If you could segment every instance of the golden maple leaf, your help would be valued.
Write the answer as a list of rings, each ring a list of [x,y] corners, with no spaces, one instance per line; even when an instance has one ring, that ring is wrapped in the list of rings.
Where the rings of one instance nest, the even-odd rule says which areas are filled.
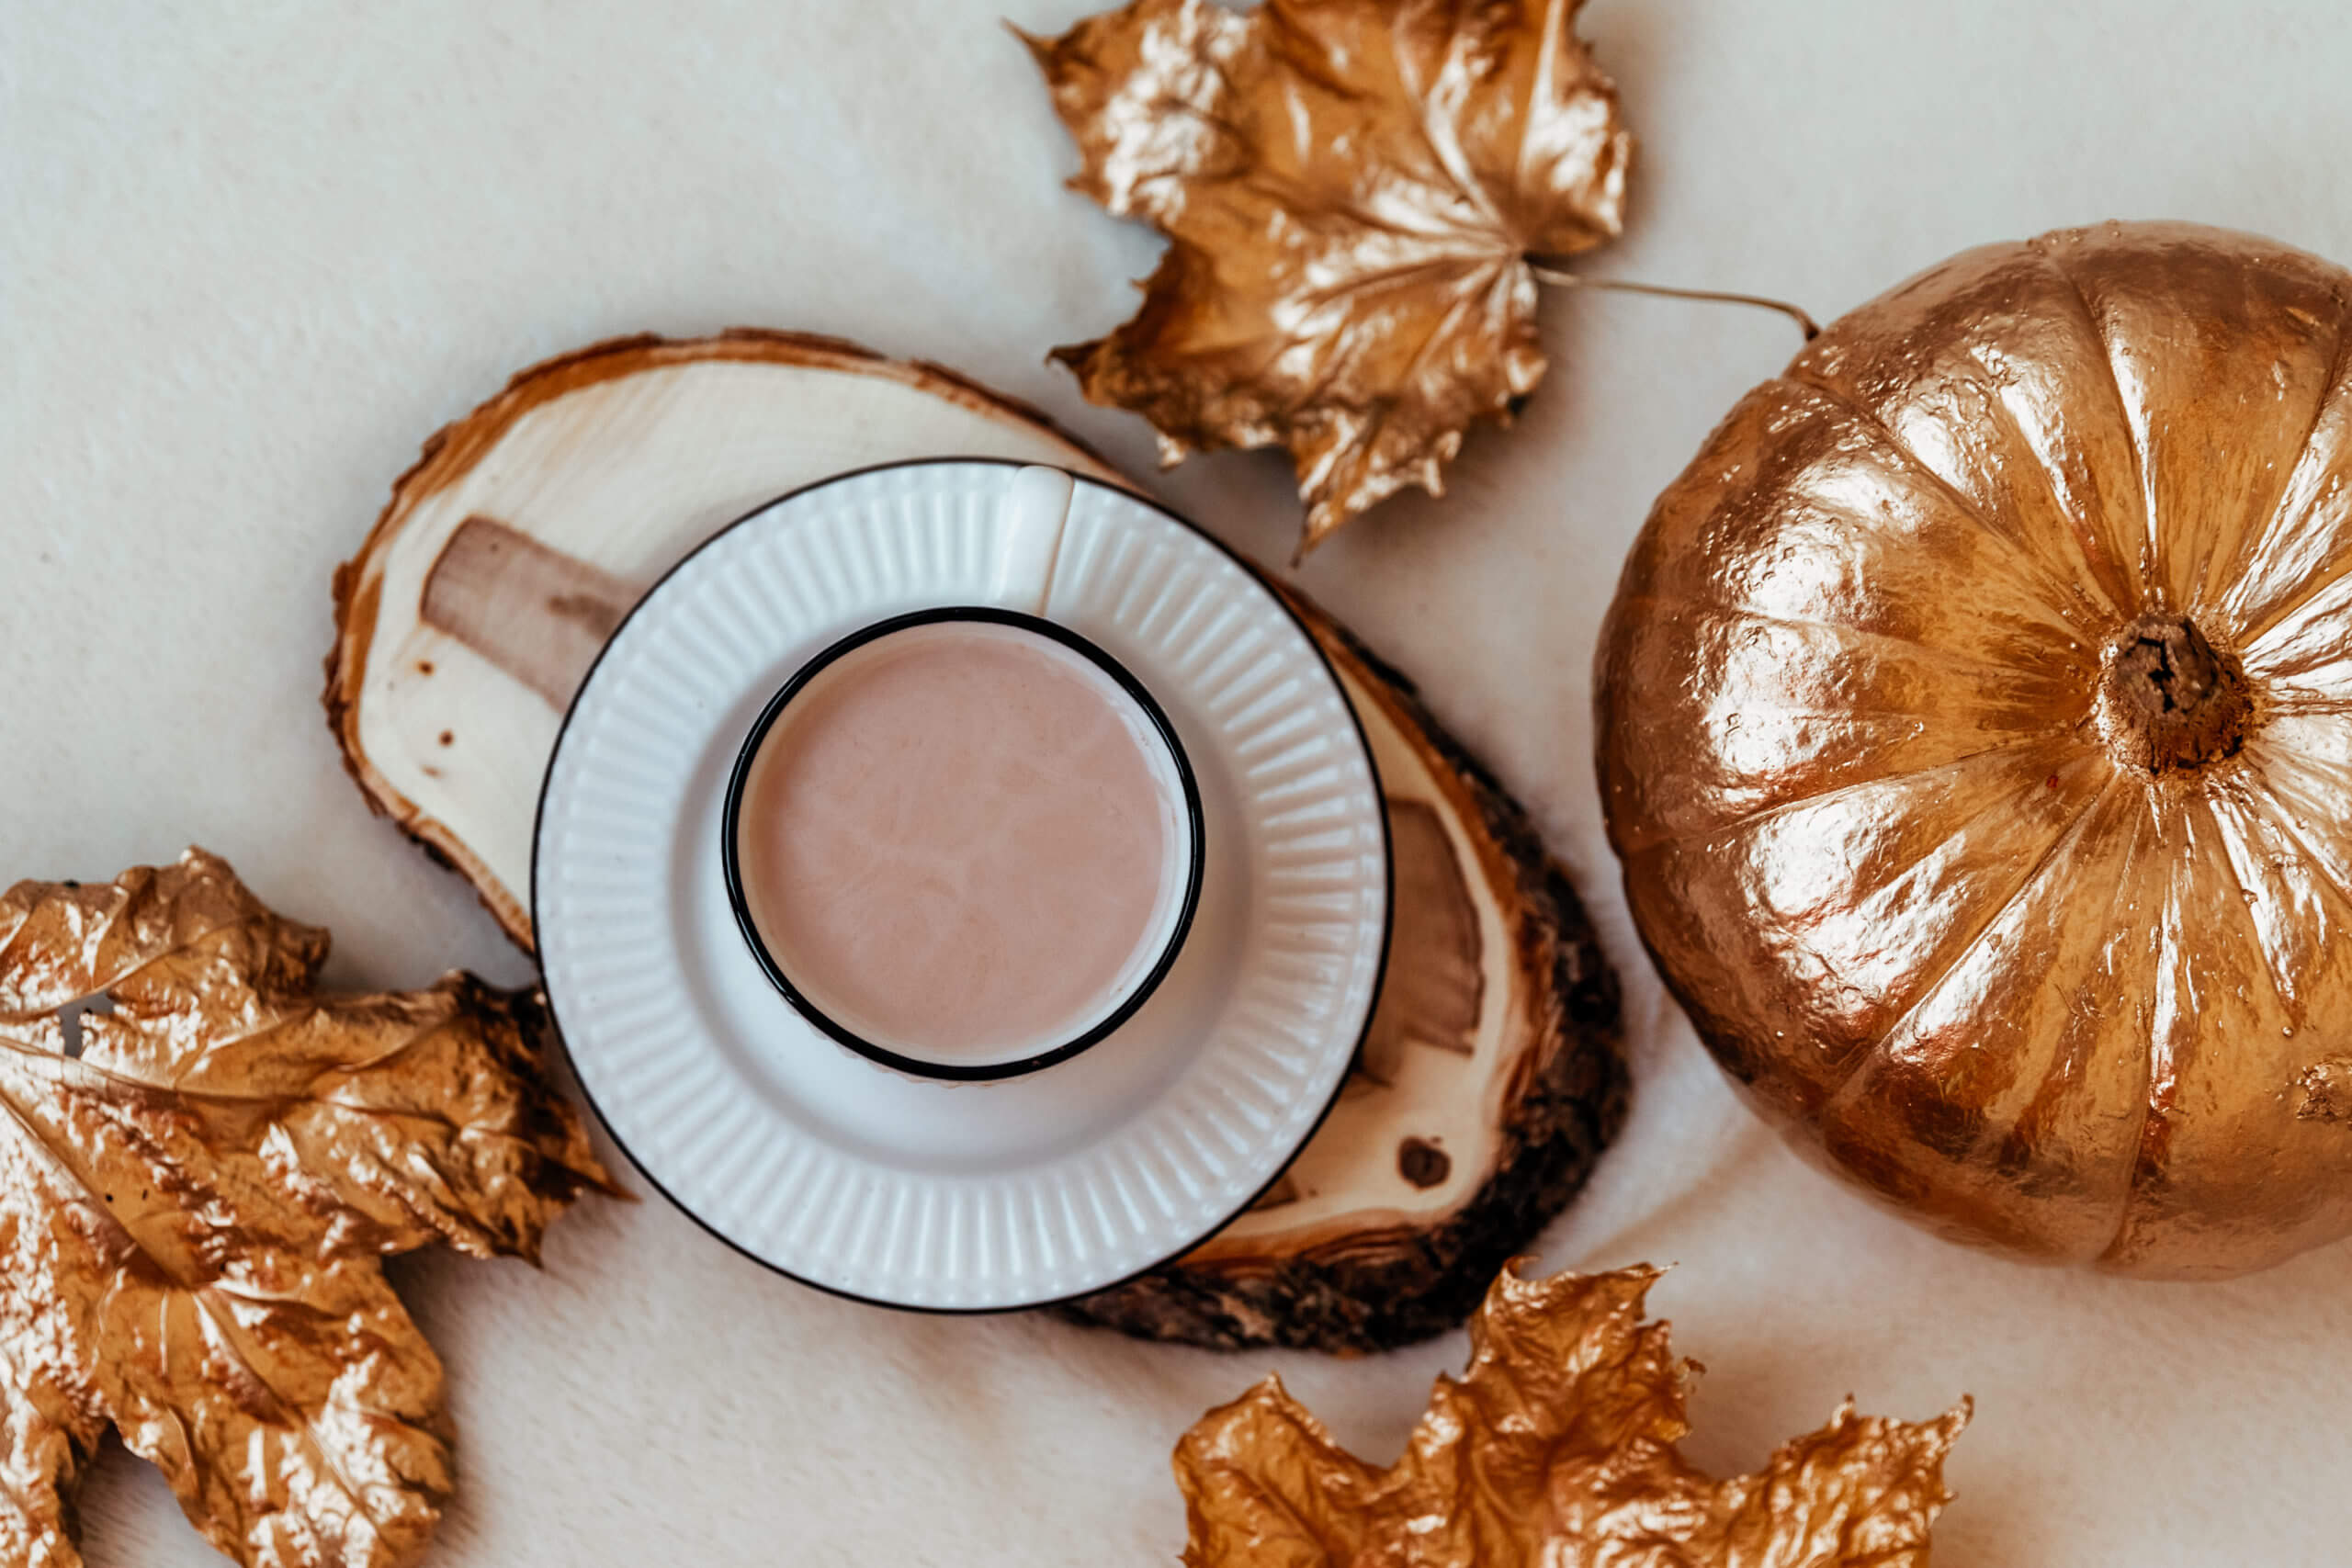
[[[452,1483],[440,1364],[382,1276],[379,1258],[439,1240],[472,1255],[535,1256],[544,1224],[582,1188],[609,1186],[577,1121],[537,1070],[543,1005],[457,973],[421,993],[313,998],[328,936],[270,912],[218,858],[191,849],[175,866],[134,869],[108,886],[23,882],[0,897],[0,1562],[42,1568],[74,1566],[72,1502],[79,1475],[108,1425],[164,1472],[193,1524],[220,1550],[259,1568],[389,1568],[418,1555]]]
[[[1580,0],[1272,0],[1246,17],[1207,0],[1140,0],[1087,19],[1056,40],[1026,39],[1084,162],[1070,184],[1116,215],[1148,220],[1170,240],[1136,316],[1104,339],[1056,350],[1092,400],[1140,412],[1158,428],[1163,464],[1219,447],[1287,446],[1307,511],[1302,555],[1351,517],[1410,483],[1442,494],[1442,471],[1476,416],[1504,422],[1544,372],[1529,255],[1580,253],[1619,233],[1632,139],[1619,125],[1614,88],[1572,30]]]
[[[1204,1417],[1179,1442],[1174,1465],[1189,1507],[1186,1562],[1193,1568],[1927,1568],[1931,1521],[1948,1500],[1941,1461],[1971,1414],[1968,1400],[1928,1424],[1857,1416],[1849,1401],[1823,1429],[1781,1446],[1760,1473],[1714,1483],[1683,1461],[1673,1445],[1688,1432],[1680,1362],[1669,1354],[1667,1324],[1641,1322],[1644,1299],[1659,1270],[1645,1266],[1598,1275],[1526,1280],[1506,1269],[1470,1325],[1471,1361],[1462,1381],[1441,1376],[1402,1459],[1384,1472],[1349,1455],[1273,1376]]]

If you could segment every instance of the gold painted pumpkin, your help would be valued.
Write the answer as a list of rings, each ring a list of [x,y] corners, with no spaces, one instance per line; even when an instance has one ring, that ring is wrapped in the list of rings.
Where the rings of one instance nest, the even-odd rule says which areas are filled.
[[[1947,1234],[2132,1274],[2211,1278],[2261,1268],[2352,1231],[2352,274],[2272,242],[2185,224],[2111,225],[1966,252],[1844,317],[1736,406],[1649,516],[1602,632],[1597,671],[1599,768],[1609,830],[1640,933],[1718,1061],[1799,1143]]]

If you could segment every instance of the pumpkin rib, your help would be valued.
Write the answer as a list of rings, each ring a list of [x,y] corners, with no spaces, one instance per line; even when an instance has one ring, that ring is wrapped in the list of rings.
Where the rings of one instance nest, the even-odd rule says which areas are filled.
[[[1951,758],[1929,768],[1879,774],[1869,778],[1842,780],[1824,789],[1781,800],[1703,827],[1690,828],[1627,846],[1620,854],[1629,855],[1684,845],[1701,838],[1742,832],[1779,814],[1802,807],[1818,806],[1849,793],[1884,785],[1929,779],[1939,773],[2000,752],[2014,750],[2063,735],[2063,728],[2050,731],[2014,735],[2008,739]]]
[[[2018,467],[2037,480],[2050,513],[2064,523],[2064,536],[2071,548],[2063,560],[2052,562],[2052,570],[2064,566],[2064,586],[2084,592],[2092,602],[2087,615],[2093,623],[2103,617],[2129,620],[2131,612],[2124,608],[2130,598],[2129,581],[2110,585],[2100,571],[2098,560],[2077,530],[2076,514],[2061,495],[2046,459],[2004,468],[2004,479],[2015,479]],[[2018,447],[2035,452],[2036,444],[2004,400],[1989,399],[1984,409],[1984,417],[2009,435]],[[2050,593],[2052,603],[2066,604],[2064,594]],[[1971,358],[1984,368],[1983,359],[1972,354]]]
[[[2352,790],[2352,763],[2306,754],[2266,745],[2257,755],[2267,760],[2264,771],[2267,777],[2274,767],[2283,765],[2294,771],[2315,771],[2324,773],[2337,790]],[[2275,800],[2302,794],[2300,789],[2292,790],[2281,787],[2273,780],[2270,793]],[[2340,711],[2352,712],[2352,704],[2346,704]]]
[[[2352,367],[2352,330],[2346,330],[2347,307],[2342,290],[2331,291],[2337,310],[2335,349],[2325,378],[2297,448],[2297,463],[2281,479],[2278,491],[2261,523],[2247,532],[2226,564],[2208,568],[2199,608],[2210,608],[2228,617],[2229,588],[2246,576],[2249,562],[2259,559],[2291,517],[2288,509],[2297,502],[2297,477],[2305,461],[2311,458],[2333,404],[2345,387],[2347,367]],[[2251,644],[2257,633],[2236,633],[2241,649]],[[2301,502],[2306,513],[2313,502],[2305,497]],[[2216,592],[2216,577],[2222,579]],[[2281,615],[2294,613],[2291,606]]]
[[[2199,614],[2220,613],[2229,582],[2244,573],[2246,561],[2259,558],[2283,524],[2300,513],[2289,510],[2297,504],[2295,479],[2313,448],[2345,375],[2348,337],[2342,290],[2331,288],[2328,298],[2335,311],[2332,324],[2335,342],[2324,376],[2314,397],[2311,412],[2293,447],[2293,461],[2279,466],[2272,480],[2274,487],[2253,526],[2245,529],[2236,549],[2223,561],[2218,549],[2208,562],[2193,609]]]
[[[2120,930],[2126,917],[2121,910],[2129,886],[2144,873],[2142,846],[2151,821],[2145,810],[2134,814],[2128,801],[2120,809],[2122,815],[2137,818],[2131,825],[2132,838],[2117,859],[2114,879],[2103,905],[2110,930]],[[2107,1226],[2098,1248],[2101,1254],[2114,1246],[2127,1227],[2134,1187],[2136,1162],[2121,1162],[2109,1202],[2114,1216]],[[2133,1127],[2130,1146],[2139,1148],[2150,1103],[2150,1081],[2153,1077],[2153,1037],[2132,1057],[2143,1076],[2135,1100],[2142,1121]],[[2064,1069],[2075,1064],[2054,1061],[2032,1100],[2012,1122],[2012,1128],[2023,1123],[2053,1089],[2052,1079],[2062,1077]]]
[[[2069,550],[2056,553],[2067,587],[2086,592],[2093,600],[2093,621],[2104,616],[2129,620],[2137,599],[2135,586],[2112,557],[2111,542],[2084,531],[2091,522],[2064,491],[2040,434],[2028,429],[2005,397],[1986,397],[1979,413],[2009,439],[1998,444],[2033,454],[2030,463],[1999,465],[2002,480],[2013,484],[2021,475],[2035,481],[2049,515],[2060,521]],[[1984,359],[1981,345],[1973,345],[1966,357],[1990,381],[1998,381],[2003,374]],[[2095,323],[2086,313],[2080,326],[2103,355],[2106,347]]]
[[[1912,850],[1900,874],[1857,890],[1852,910],[1857,913],[1883,897],[1892,896],[1898,906],[1905,900],[1933,897],[1962,914],[1992,905],[1980,923],[1939,934],[1931,945],[1951,954],[1935,971],[1935,978],[1965,961],[1967,951],[2001,918],[2033,875],[2030,865],[2024,880],[1995,891],[1969,874],[1969,849],[1999,833],[1996,821],[2006,811],[2014,820],[2019,770],[2030,762],[2034,777],[2049,767],[2069,767],[2057,754],[2063,737],[2031,748],[1994,773],[1981,805],[1953,823],[1935,842]],[[1852,977],[1857,953],[1839,949],[1837,922],[1792,919],[1786,928],[1805,933],[1801,945],[1816,972]],[[1904,1010],[1886,1021],[1874,1034],[1862,1034],[1837,1062],[1849,1069],[1823,1080],[1824,1096],[1834,1094],[1878,1045],[1890,1039],[1910,1013],[1928,1000],[1928,991],[1919,989]],[[2018,836],[2024,841],[2009,846],[2010,859],[2038,860],[2065,838],[2075,823],[2064,816],[2047,824],[2043,837]],[[1895,989],[1880,977],[1861,993],[1871,999],[1874,1010],[1885,1010]],[[1897,805],[1887,815],[1917,821],[1918,813]],[[1939,771],[1955,774],[1977,759],[1964,759]],[[1752,840],[1759,826],[1725,843]],[[2076,809],[2086,813],[2097,802],[2091,797]],[[1946,856],[1957,845],[1962,852]]]
[[[2252,564],[2241,562],[2230,593],[2215,608],[2233,629],[2239,653],[2251,676],[2265,657],[2266,646],[2290,623],[2352,575],[2352,528],[2341,525],[2352,520],[2352,508],[2338,508],[2336,525],[2329,528],[2330,542],[2304,580],[2284,588],[2275,582],[2265,583]],[[2352,489],[2352,451],[2341,460],[2344,469],[2330,483]],[[2306,501],[2305,513],[2316,513],[2317,502]],[[2324,519],[2315,518],[2308,526],[2329,526]],[[2267,601],[2256,596],[2267,592]],[[2333,650],[2340,659],[2342,649]]]
[[[2315,573],[2302,589],[2290,597],[2257,626],[2243,634],[2240,646],[2244,653],[2250,657],[2258,653],[2264,642],[2275,632],[2306,609],[2314,602],[2352,576],[2352,548],[2346,548],[2335,562]]]
[[[2111,774],[2060,829],[1962,944],[1942,961],[1910,1002],[1902,1009],[1866,1049],[1858,1053],[1829,1091],[1831,1102],[1869,1057],[1883,1051],[1905,1024],[1939,994],[1958,969],[2062,851],[2081,836],[2096,809],[2117,781]]]
[[[2161,1008],[2143,1009],[2141,1057],[2146,1074],[2139,1119],[2129,1140],[2120,1146],[2132,1151],[2113,1223],[2097,1258],[2103,1262],[2120,1258],[2134,1233],[2135,1208],[2149,1190],[2169,1176],[2166,1129],[2177,1084],[2177,1066],[2159,1034]],[[2164,897],[2152,924],[2157,939],[2150,944],[2150,966],[2157,981],[2170,953],[2162,938],[2174,923],[2183,860],[2164,828],[2162,810],[2150,809],[2142,823],[2155,829],[2152,850],[2164,870]],[[2161,996],[2161,986],[2148,987],[2143,995]],[[2137,852],[2143,838],[2136,831],[2132,848]]]
[[[1624,851],[1627,865],[1644,870],[1659,867],[1666,859],[1690,854],[1693,839],[1707,839],[1698,852],[1702,858],[1743,857],[1751,853],[1755,839],[1774,829],[1781,818],[1797,813],[1815,814],[1836,810],[1838,796],[1871,790],[1902,793],[1914,780],[1930,780],[1948,789],[1958,783],[1962,773],[1983,773],[1983,761],[1999,751],[2024,750],[2030,758],[2035,747],[2005,747],[1986,750],[1917,773],[1860,783],[1753,813],[1737,825],[1696,831],[1679,839],[1659,840]],[[2014,809],[2015,779],[1996,773],[1985,783],[1984,803],[1957,822],[1935,842],[1913,852],[1905,874],[1872,886],[1871,895],[1895,891],[1931,865],[1949,846],[1970,836],[1995,816]],[[2051,837],[2064,833],[2067,825],[2064,819],[2051,825]],[[2068,765],[2053,759],[2053,762],[2035,761],[2034,770]],[[1812,947],[1812,953],[1827,965],[1832,955]],[[2045,737],[2044,741],[2054,751],[2057,742]],[[1858,1040],[1856,1049],[1866,1047],[1871,1041]],[[1895,816],[1897,810],[1891,806],[1885,815]]]
[[[2209,797],[2194,801],[2211,823],[2214,838],[2223,843],[2219,861],[2238,894],[2236,918],[2245,922],[2252,948],[2262,959],[2261,967],[2282,1013],[2298,1018],[2301,1010],[2292,1000],[2292,983],[2282,971],[2278,955],[2273,952],[2253,906],[2256,894],[2240,873],[2238,860],[2228,852],[2234,846],[2252,860],[2259,848],[2222,813],[2220,804]],[[2309,859],[2308,848],[2290,835],[2289,840]]]
[[[1894,648],[1917,650],[1940,660],[1995,675],[2014,674],[2016,664],[1963,649],[1870,628],[1857,624],[1775,615],[1750,606],[1681,595],[1670,596],[1647,593],[1629,596],[1627,604],[1650,604],[1661,607],[1713,613],[1727,620],[1737,620],[1793,630],[1829,632],[1846,639],[1883,643]],[[1890,708],[1878,711],[1909,714],[1910,710]]]
[[[2241,1077],[2249,1068],[2268,1090],[2258,1098],[2275,1117],[2308,1060],[2304,1046],[2288,1044],[2307,1032],[2311,1002],[2343,1001],[2345,972],[2320,965],[2302,968],[2321,987],[2312,997],[2263,1021],[2259,1008],[2248,1009],[2258,1021],[2286,1021],[2284,1030],[2242,1036],[2206,1026],[2188,1029],[2186,1051],[2176,1053],[2171,1041],[2151,1057],[2167,1069],[2163,1094],[2132,1183],[2135,1204],[2125,1230],[2100,1260],[2112,1267],[2142,1267],[2152,1251],[2169,1270],[2179,1270],[2182,1259],[2164,1260],[2165,1219],[2178,1209],[2181,1193],[2235,1178],[2242,1183],[2268,1163],[2276,1152],[2254,1118],[2262,1114],[2253,1097],[2221,1114],[2247,1117],[2256,1141],[2217,1151],[2210,1138],[2197,1142],[2203,1095],[2225,1059]],[[2310,877],[2312,897],[2339,909],[2352,908],[2342,885],[2315,855],[2273,793],[2254,785],[2239,797],[2260,808],[2259,819],[2279,836],[2268,848],[2277,861]],[[2200,914],[2210,920],[2218,901],[2193,898],[2197,858],[2174,849],[2175,895],[2165,912],[2171,926],[2166,945],[2185,968],[2211,956],[2221,943],[2184,942]],[[2299,1229],[2329,1206],[2326,1183],[2291,1182],[2270,1197],[2281,1223]],[[2199,1018],[2211,1012],[2203,997],[2193,997]],[[2270,955],[2256,936],[2256,946],[2267,964]],[[2210,1273],[2190,1258],[2189,1271]]]
[[[2333,895],[2343,907],[2348,920],[2352,920],[2352,887],[2341,883],[2326,860],[2316,852],[2303,835],[2295,818],[2290,812],[2280,812],[2269,818],[2273,827],[2301,853],[2305,866],[2316,885],[2326,893]],[[2284,804],[2279,792],[2270,784],[2266,768],[2264,798],[2275,807]]]
[[[2134,567],[2139,584],[2140,604],[2118,607],[2125,618],[2162,603],[2165,595],[2159,566],[2162,530],[2149,480],[2147,454],[2114,362],[2114,347],[2099,313],[2079,278],[2051,244],[2052,236],[2042,236],[2028,243],[2030,248],[2043,259],[2075,299],[2099,350],[2098,358],[2108,392],[2111,395],[2118,423],[2132,456],[2133,481],[2140,514],[2140,532],[2143,558]]]
[[[1833,401],[1877,437],[1903,467],[1945,498],[1957,512],[2007,551],[2024,579],[2030,580],[2043,600],[2043,608],[2060,608],[2062,621],[2070,630],[2083,631],[2065,613],[2067,595],[2051,591],[2055,580],[2050,565],[2018,538],[1995,527],[1976,502],[1917,453],[1882,414],[1842,388],[1825,379],[1811,366],[1792,365],[1782,378]]]
[[[2270,690],[2267,705],[2269,713],[2282,718],[2333,717],[2352,715],[2352,695],[2335,694],[2287,681],[2279,681]]]
[[[2299,745],[2281,742],[2277,731],[2283,727],[2297,726],[2312,716],[2331,719],[2352,712],[2352,700],[2346,700],[2314,716],[2297,706],[2278,705],[2272,722],[2250,740],[2243,755],[2250,771],[2260,777],[2260,789],[2249,790],[2275,805],[2283,804],[2325,814],[2335,809],[2330,803],[2309,799],[2314,783],[2322,795],[2352,790],[2352,761],[2314,753]]]

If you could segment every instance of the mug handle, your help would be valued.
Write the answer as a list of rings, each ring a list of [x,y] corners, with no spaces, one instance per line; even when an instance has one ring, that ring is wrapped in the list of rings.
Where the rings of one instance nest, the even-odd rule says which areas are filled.
[[[986,604],[1040,616],[1045,613],[1074,491],[1074,478],[1062,468],[1033,464],[1017,468],[1008,476],[995,510],[996,558]]]

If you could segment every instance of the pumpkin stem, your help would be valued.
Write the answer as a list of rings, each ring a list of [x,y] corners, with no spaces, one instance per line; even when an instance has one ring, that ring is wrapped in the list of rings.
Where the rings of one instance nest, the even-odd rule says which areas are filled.
[[[2213,647],[2192,622],[2179,615],[2149,615],[2133,621],[2110,640],[2105,652],[2097,707],[2097,725],[2117,761],[2159,775],[2170,770],[2196,768],[2234,755],[2243,745],[2253,705],[2246,679],[2235,658]]]
[[[1784,314],[1796,321],[1808,343],[1817,336],[1822,329],[1807,312],[1794,304],[1767,297],[1740,293],[1678,288],[1622,279],[1595,277],[1566,270],[1559,258],[1531,254],[1526,259],[1536,280],[1548,286],[1643,294],[1656,297],[1734,304],[1764,309]]]

